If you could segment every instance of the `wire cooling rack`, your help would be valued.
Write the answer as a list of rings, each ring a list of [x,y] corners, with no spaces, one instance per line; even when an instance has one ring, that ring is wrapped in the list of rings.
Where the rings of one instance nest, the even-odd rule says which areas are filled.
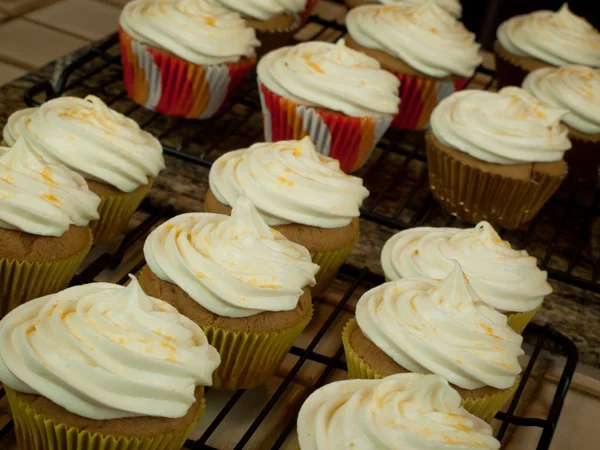
[[[251,73],[219,117],[206,121],[189,121],[171,118],[149,111],[129,100],[123,87],[118,38],[114,35],[91,49],[64,69],[56,84],[41,82],[27,91],[25,101],[32,107],[59,95],[84,96],[91,93],[100,97],[110,106],[137,121],[141,127],[154,134],[162,142],[165,153],[208,168],[225,151],[246,147],[263,138],[262,121],[257,88]],[[539,259],[552,278],[600,293],[600,243],[590,242],[592,229],[600,216],[597,191],[565,185],[529,225],[517,231],[501,233],[516,247],[524,248]],[[438,226],[467,226],[441,210],[429,192],[422,134],[390,130],[377,148],[367,164],[359,173],[371,193],[361,212],[363,218],[397,229],[423,225]],[[549,327],[532,324],[525,330],[534,343],[529,363],[523,373],[519,388],[507,411],[496,416],[501,423],[497,435],[501,442],[510,426],[536,427],[542,430],[536,449],[548,449],[578,360],[578,352],[572,341]],[[334,324],[362,292],[382,282],[382,278],[366,269],[344,265],[335,281],[339,302],[305,345],[294,346],[290,352],[294,357],[294,363],[274,392],[254,416],[235,445],[236,450],[246,448],[267,418],[285,398],[288,389],[306,364],[315,363],[322,369],[318,378],[309,384],[307,394],[323,385],[335,371],[346,371],[341,344],[332,354],[317,351]],[[514,413],[540,355],[549,351],[567,358],[546,418],[524,418]],[[171,209],[157,209],[145,202],[138,213],[145,217],[125,238],[117,250],[101,254],[74,279],[73,284],[93,282],[104,271],[123,266],[127,255],[135,249],[140,253],[141,243],[150,229],[174,214]],[[197,440],[188,440],[185,445],[187,450],[212,449],[213,436],[224,427],[233,410],[244,401],[247,391],[240,390],[233,393]],[[335,40],[344,35],[346,29],[340,22],[312,16],[298,35],[303,40]],[[467,88],[494,89],[494,72],[480,67],[470,82]],[[280,449],[294,429],[296,419],[292,418],[270,441],[268,448]],[[0,446],[11,435],[12,422],[8,422],[0,431]],[[139,258],[128,265],[126,272],[136,273],[145,263]],[[124,275],[118,282],[125,283],[128,278]],[[295,417],[299,405],[291,413]]]
[[[572,341],[549,327],[530,324],[526,332],[534,339],[529,362],[522,374],[521,382],[506,412],[499,412],[496,417],[501,423],[496,436],[501,442],[510,426],[535,427],[542,430],[536,449],[545,450],[549,448],[578,359],[578,352]],[[319,346],[328,333],[332,332],[333,325],[347,309],[349,303],[363,292],[383,282],[383,278],[366,269],[362,269],[349,265],[343,265],[334,282],[337,296],[336,305],[321,325],[312,333],[307,344],[293,346],[289,353],[297,358],[276,389],[254,414],[233,449],[238,450],[257,447],[246,447],[270,414],[284,400],[288,390],[306,364],[312,362],[319,365],[319,376],[305,389],[305,394],[312,392],[326,383],[334,371],[346,371],[341,341],[334,352],[317,351]],[[139,272],[145,263],[140,251],[144,239],[153,228],[173,215],[172,208],[156,208],[144,202],[137,214],[145,218],[126,235],[119,247],[114,251],[98,255],[73,281],[73,285],[94,282],[102,272],[122,266],[119,284],[125,284],[129,278],[126,274]],[[547,416],[542,418],[527,418],[516,415],[515,411],[536,364],[545,352],[565,356],[565,363]],[[208,444],[213,436],[218,431],[234,408],[240,405],[248,391],[236,390],[196,440],[188,440],[183,447],[188,450],[222,450]],[[260,448],[280,449],[286,443],[295,428],[295,418],[300,405],[296,405],[291,412],[292,418],[270,439],[269,446]],[[12,448],[4,443],[10,441],[14,423],[10,421],[0,429],[0,448]],[[0,392],[0,400],[5,396],[3,388]]]

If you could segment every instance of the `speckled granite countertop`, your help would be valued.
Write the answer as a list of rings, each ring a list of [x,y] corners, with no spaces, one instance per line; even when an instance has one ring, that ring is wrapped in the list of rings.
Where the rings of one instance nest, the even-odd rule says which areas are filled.
[[[576,344],[580,352],[580,361],[591,366],[600,367],[600,295],[568,284],[551,280],[555,292],[545,300],[542,310],[538,313],[535,320],[540,323],[549,322],[559,331],[571,338]],[[179,212],[203,210],[203,197],[207,187],[208,169],[172,157],[166,156],[167,168],[158,178],[150,194],[150,201],[157,206],[171,205]],[[365,266],[377,273],[381,273],[379,261],[379,253],[384,241],[393,234],[394,230],[367,220],[361,220],[361,240],[348,262],[359,267]],[[0,89],[0,123],[2,127],[11,113],[26,106],[23,100],[23,95],[26,90],[40,81],[52,79],[57,70],[56,63],[52,63],[1,88]],[[591,242],[583,244],[583,252],[594,253],[598,250]],[[407,178],[419,176],[419,167],[404,174]],[[76,90],[77,96],[86,94],[81,90]],[[593,226],[588,232],[597,235]],[[427,223],[436,223],[434,218]],[[228,149],[236,148],[234,143]],[[67,59],[72,60],[73,54]],[[64,59],[59,65],[64,65]]]

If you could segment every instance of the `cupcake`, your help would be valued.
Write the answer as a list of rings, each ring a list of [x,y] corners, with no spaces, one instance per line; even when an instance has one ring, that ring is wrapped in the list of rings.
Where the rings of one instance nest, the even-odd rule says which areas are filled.
[[[461,405],[460,395],[439,375],[399,374],[380,380],[347,380],[332,383],[319,389],[309,396],[300,410],[297,427],[300,446],[300,450],[345,450],[349,449],[372,450],[424,450],[463,450],[473,448],[485,450],[498,450],[501,444],[493,437],[490,425],[468,412]]]
[[[97,209],[101,199],[89,190],[85,180],[79,175],[63,166],[47,162],[31,149],[24,139],[20,138],[11,148],[0,147],[0,240],[0,317],[26,301],[64,289],[68,285],[82,261],[90,250],[92,243],[92,235],[88,226],[89,222],[98,218]]]
[[[166,115],[196,119],[208,119],[219,111],[256,61],[255,48],[261,44],[256,38],[254,30],[247,25],[239,13],[226,9],[214,1],[204,0],[135,0],[125,5],[119,20],[119,31],[125,87],[129,96],[137,103],[149,109]]]
[[[552,289],[547,280],[547,273],[537,268],[537,260],[524,250],[513,250],[507,241],[502,240],[490,224],[485,221],[470,229],[419,227],[402,231],[391,237],[384,245],[381,256],[383,270],[388,281],[422,276],[441,281],[454,270],[454,260],[460,264],[470,284],[485,304],[508,315],[508,323],[517,333],[521,333],[541,306],[544,297],[552,293]]]
[[[572,149],[566,153],[565,158],[569,168],[569,176],[578,181],[583,182],[596,186],[598,182],[598,172],[600,164],[600,69],[595,69],[583,66],[570,65],[559,68],[547,67],[532,72],[524,79],[523,88],[544,102],[570,111],[563,118],[563,122],[569,130],[569,138],[572,144]]]
[[[446,211],[467,222],[474,223],[485,220],[496,226],[514,229],[532,219],[558,188],[567,174],[567,167],[563,158],[565,152],[571,148],[567,128],[559,123],[568,111],[541,102],[522,89],[508,86],[497,93],[485,91],[468,90],[453,94],[438,105],[432,114],[431,129],[426,138],[430,191]]]
[[[136,122],[111,109],[100,99],[91,95],[83,99],[72,97],[62,97],[48,101],[40,107],[21,110],[10,116],[2,137],[11,146],[21,135],[30,147],[46,160],[61,164],[78,173],[86,179],[91,191],[97,194],[102,200],[99,209],[100,219],[90,224],[96,244],[108,242],[121,236],[138,206],[149,191],[156,176],[165,167],[160,142],[149,133],[140,129]]]
[[[377,143],[388,128],[393,118],[398,112],[398,95],[399,81],[394,75],[382,69],[377,60],[347,47],[342,39],[335,44],[315,41],[275,50],[262,57],[258,65],[258,82],[264,120],[265,140],[270,142],[311,137],[319,153],[338,159],[343,170],[348,173],[359,169],[366,161]]]
[[[502,23],[497,30],[497,40],[494,45],[496,60],[496,71],[499,87],[514,85],[520,86],[527,74],[532,71],[541,68],[551,66],[557,67],[574,64],[596,67],[600,67],[600,33],[589,23],[583,18],[572,14],[566,2],[557,12],[545,10],[537,11],[529,14],[515,16]]]
[[[395,75],[400,82],[399,94],[401,104],[392,124],[394,128],[422,130],[428,125],[431,113],[436,105],[454,92],[464,88],[482,60],[479,50],[480,46],[475,40],[475,35],[467,30],[462,23],[445,10],[433,3],[415,4],[408,2],[392,6],[374,5],[352,9],[346,16],[346,23],[349,34],[346,38],[346,42],[349,47],[362,52],[378,60],[382,67]]]
[[[483,303],[469,284],[459,265],[455,263],[454,270],[441,282],[423,277],[407,278],[386,283],[367,292],[358,301],[355,319],[351,319],[343,332],[343,341],[350,378],[376,379],[399,373],[433,373],[443,376],[461,396],[463,405],[467,411],[489,422],[514,392],[521,369],[518,359],[523,353],[521,348],[522,338],[508,326],[506,316]]]
[[[210,343],[218,349],[222,361],[214,376],[214,387],[221,389],[245,389],[260,385],[275,373],[296,338],[307,325],[312,315],[312,305],[309,286],[314,284],[318,266],[312,263],[307,249],[289,241],[280,233],[270,228],[247,199],[240,198],[230,217],[218,214],[200,213],[183,214],[166,222],[151,233],[145,243],[144,252],[147,264],[141,275],[142,286],[148,294],[163,299],[204,329]]]
[[[274,49],[290,43],[294,35],[300,27],[308,18],[312,9],[318,0],[215,0],[220,4],[229,9],[240,13],[250,27],[256,30],[257,39],[261,42],[259,50],[259,57]]]
[[[143,449],[179,450],[199,420],[204,408],[204,386],[211,386],[213,372],[219,363],[219,356],[199,327],[163,301],[146,296],[133,276],[128,288],[107,283],[94,283],[70,288],[61,292],[34,300],[12,311],[0,323],[0,380],[4,386],[13,416],[18,447],[22,449],[132,450]]]
[[[320,269],[316,276],[316,285],[310,290],[314,298],[322,295],[342,264],[356,244],[359,236],[359,224],[360,206],[369,193],[360,178],[348,175],[341,170],[337,161],[317,153],[310,139],[306,137],[300,141],[284,141],[276,143],[258,143],[247,149],[229,152],[219,158],[213,165],[209,174],[209,187],[205,201],[205,210],[212,213],[229,214],[241,195],[247,196],[261,214],[266,222],[292,241],[309,250],[314,263],[319,265]]]
[[[362,6],[376,4],[393,5],[416,4],[414,5],[423,4],[432,1],[440,7],[444,9],[457,18],[461,18],[462,14],[462,5],[460,0],[344,0],[348,7],[352,8]]]

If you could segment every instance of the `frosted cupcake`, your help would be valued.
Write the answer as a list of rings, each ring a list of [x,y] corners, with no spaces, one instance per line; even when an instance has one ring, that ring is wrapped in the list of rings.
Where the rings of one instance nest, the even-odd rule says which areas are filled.
[[[15,424],[15,432],[19,448],[54,448],[88,450],[159,448],[166,450],[179,450],[199,420],[204,408],[204,386],[210,386],[213,372],[219,363],[219,356],[200,328],[165,302],[146,296],[134,278],[128,287],[104,283],[95,283],[71,288],[56,294],[34,300],[14,310],[0,322],[0,381],[4,384]]]
[[[48,161],[63,165],[83,176],[87,180],[90,190],[100,196],[102,201],[98,209],[100,220],[90,223],[96,243],[112,241],[123,233],[136,209],[150,189],[155,178],[165,166],[160,142],[149,133],[140,129],[136,122],[111,109],[101,99],[90,95],[84,99],[73,97],[63,97],[48,101],[40,107],[21,110],[10,116],[3,132],[3,139],[11,146],[20,135],[34,151]]]
[[[569,130],[569,138],[573,146],[571,150],[565,154],[565,159],[569,168],[569,175],[580,182],[588,182],[595,186],[598,181],[598,172],[600,164],[600,69],[595,69],[583,66],[570,65],[560,68],[542,68],[530,73],[526,78],[523,84],[523,88],[544,102],[570,111],[561,119]]]
[[[350,378],[375,379],[398,373],[432,373],[444,376],[461,395],[466,410],[486,421],[490,420],[515,391],[521,368],[517,358],[523,354],[521,348],[522,338],[508,326],[506,317],[481,301],[456,263],[451,273],[441,282],[422,277],[404,279],[386,283],[365,293],[357,303],[356,318],[349,322],[342,334]]]
[[[414,5],[423,4],[432,1],[437,5],[447,11],[456,18],[460,18],[462,15],[462,5],[460,0],[345,0],[346,4],[351,8],[362,6],[376,4],[393,5],[416,4]]]
[[[31,149],[24,139],[20,137],[11,149],[0,146],[0,317],[26,301],[64,289],[68,285],[82,261],[90,250],[92,243],[92,235],[88,226],[91,221],[98,218],[97,209],[101,199],[89,190],[85,180],[79,175],[63,166],[47,162]]]
[[[364,450],[424,449],[433,450],[463,450],[473,448],[488,450],[498,450],[501,444],[492,437],[492,429],[488,424],[465,410],[461,405],[460,395],[439,375],[399,374],[380,380],[351,380],[335,382],[321,388],[310,395],[301,408],[297,424],[300,450],[344,450],[354,448]]]
[[[257,208],[266,222],[292,241],[308,249],[314,262],[321,267],[316,277],[317,283],[311,290],[313,297],[322,295],[342,264],[356,244],[359,234],[359,224],[360,206],[369,193],[360,178],[347,175],[341,170],[336,160],[317,154],[311,140],[307,137],[299,141],[284,141],[276,143],[258,143],[249,148],[226,153],[214,163],[209,174],[210,187],[206,194],[205,207],[207,212],[229,214],[241,195],[247,196]]]
[[[466,221],[473,223],[485,220],[496,226],[513,229],[532,219],[558,188],[567,174],[567,167],[563,158],[566,151],[571,148],[567,128],[559,123],[568,111],[542,102],[520,88],[508,87],[496,92],[469,90],[453,94],[438,105],[432,114],[431,129],[426,138],[429,176],[429,182],[432,193],[446,211]]]
[[[183,214],[168,221],[151,233],[143,247],[147,263],[140,280],[147,294],[165,300],[203,328],[210,342],[220,353],[222,362],[214,377],[214,387],[224,389],[252,388],[263,383],[274,374],[296,338],[309,322],[312,314],[312,304],[309,286],[314,284],[318,266],[312,263],[308,251],[299,245],[293,243],[268,226],[247,199],[241,197],[230,216],[204,213]]]
[[[339,160],[342,170],[348,173],[357,170],[364,164],[398,112],[398,95],[399,81],[394,75],[382,69],[377,60],[347,47],[342,39],[335,44],[317,41],[302,43],[292,47],[284,47],[269,53],[260,60],[257,70],[260,95],[264,120],[265,140],[272,142],[294,139],[310,136],[318,152]]]
[[[391,237],[384,245],[381,256],[381,264],[387,280],[393,280],[422,276],[441,281],[454,269],[454,260],[458,261],[473,288],[484,303],[508,315],[508,324],[520,334],[541,306],[544,297],[552,293],[552,289],[547,280],[547,273],[537,268],[537,260],[524,250],[513,250],[507,241],[502,240],[490,224],[486,222],[482,222],[472,229],[420,227],[402,231]]]
[[[392,123],[392,127],[408,129],[423,129],[428,125],[431,112],[440,101],[464,87],[482,60],[479,50],[480,46],[475,40],[475,35],[467,30],[463,24],[446,11],[432,2],[422,4],[407,2],[392,6],[374,5],[352,9],[346,16],[346,23],[349,34],[346,38],[347,45],[377,59],[383,68],[395,74],[400,82],[399,96],[401,100],[399,112]]]
[[[527,74],[532,71],[543,67],[576,64],[594,67],[600,67],[600,32],[583,18],[573,14],[566,3],[557,12],[545,10],[537,11],[529,14],[512,17],[500,25],[497,31],[497,40],[494,46],[496,57],[496,66],[499,87],[510,85],[520,86]]]
[[[263,55],[269,51],[290,43],[294,34],[298,31],[299,27],[307,20],[317,0],[215,0],[228,9],[239,12],[250,27],[256,30],[258,40],[260,41],[259,56]]]
[[[119,33],[125,86],[130,97],[137,103],[149,109],[166,115],[197,119],[206,119],[216,115],[256,61],[255,50],[260,44],[255,35],[255,31],[247,25],[239,13],[226,9],[216,2],[207,0],[135,0],[125,5],[119,20]]]

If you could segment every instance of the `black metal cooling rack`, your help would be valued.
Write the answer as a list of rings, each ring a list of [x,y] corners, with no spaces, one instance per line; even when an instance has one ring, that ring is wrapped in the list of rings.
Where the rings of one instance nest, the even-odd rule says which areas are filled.
[[[501,443],[510,425],[541,428],[541,434],[536,449],[541,450],[549,449],[578,360],[578,352],[573,342],[550,327],[530,324],[525,332],[530,336],[535,336],[534,345],[529,362],[522,374],[520,384],[506,412],[499,412],[495,418],[502,422],[496,436]],[[332,357],[316,351],[317,346],[328,332],[332,325],[344,309],[348,301],[359,292],[380,284],[384,281],[382,277],[366,269],[360,269],[350,265],[343,265],[336,278],[337,286],[344,286],[342,296],[335,308],[306,347],[293,346],[290,353],[298,358],[277,389],[263,406],[236,445],[233,450],[240,450],[244,448],[275,406],[281,401],[287,390],[305,364],[310,361],[321,364],[322,371],[315,383],[309,389],[310,393],[325,384],[334,370],[347,370],[343,357],[343,346],[339,347]],[[543,351],[550,351],[554,354],[563,355],[566,359],[548,414],[543,418],[528,418],[516,415],[515,410],[536,363]],[[138,212],[146,217],[141,223],[127,234],[116,251],[103,254],[95,260],[73,280],[73,285],[93,282],[100,273],[107,269],[114,269],[120,264],[126,254],[134,245],[144,239],[152,228],[173,215],[172,208],[156,208],[147,203],[143,203]],[[221,450],[206,444],[223,423],[227,416],[245,394],[246,390],[236,390],[198,440],[188,440],[183,447],[188,450]],[[276,437],[269,449],[280,449],[296,425],[295,419],[288,422]],[[0,429],[0,447],[13,429],[13,424],[12,420]],[[137,273],[145,263],[143,259],[126,268],[128,273]],[[119,280],[119,284],[125,284],[130,278],[126,275]],[[5,394],[4,389],[0,389],[0,400]]]
[[[121,80],[122,74],[117,36],[113,35],[67,66],[54,86],[48,81],[37,84],[26,92],[24,101],[32,107],[54,97],[64,95],[84,96],[91,93],[100,97],[110,106],[135,120],[145,129],[159,138],[166,154],[206,167],[226,151],[249,146],[263,138],[261,111],[256,85],[251,74],[236,93],[230,105],[219,116],[207,121],[190,121],[165,117],[137,105],[128,99]],[[597,191],[567,185],[548,204],[529,226],[513,232],[502,232],[502,236],[519,248],[525,248],[540,260],[552,278],[600,293],[600,242],[595,249],[590,230],[600,216]],[[429,192],[422,134],[390,130],[378,146],[366,166],[359,172],[372,194],[361,211],[363,218],[398,230],[421,225],[442,226],[466,226],[440,209]],[[532,355],[514,399],[506,413],[498,413],[496,418],[502,422],[497,436],[501,441],[510,425],[536,427],[542,430],[537,449],[548,449],[577,363],[578,353],[572,341],[549,327],[532,324],[525,331],[536,339]],[[357,292],[382,282],[381,277],[367,270],[344,265],[337,278],[345,287],[342,299],[306,348],[293,347],[290,353],[298,358],[294,366],[254,420],[236,446],[236,450],[243,449],[282,397],[305,362],[313,361],[323,365],[323,372],[311,389],[316,389],[325,383],[334,370],[346,370],[341,346],[333,357],[314,351],[347,302]],[[526,418],[515,415],[514,411],[535,363],[542,352],[548,349],[565,356],[566,360],[549,413],[545,418]],[[148,218],[128,234],[116,252],[101,255],[74,280],[75,284],[90,282],[105,269],[117,267],[128,250],[162,219],[170,216],[172,211],[143,204],[141,210],[149,214]],[[304,30],[303,40],[335,40],[345,33],[345,27],[336,22],[312,16]],[[235,392],[198,441],[188,441],[184,447],[189,450],[212,449],[207,443],[246,392],[241,390]],[[488,89],[494,89],[494,72],[480,67],[467,86]],[[296,425],[292,420],[276,439],[272,448],[280,448]],[[10,423],[0,430],[0,441],[13,428]],[[142,261],[129,270],[134,273],[142,267]]]

